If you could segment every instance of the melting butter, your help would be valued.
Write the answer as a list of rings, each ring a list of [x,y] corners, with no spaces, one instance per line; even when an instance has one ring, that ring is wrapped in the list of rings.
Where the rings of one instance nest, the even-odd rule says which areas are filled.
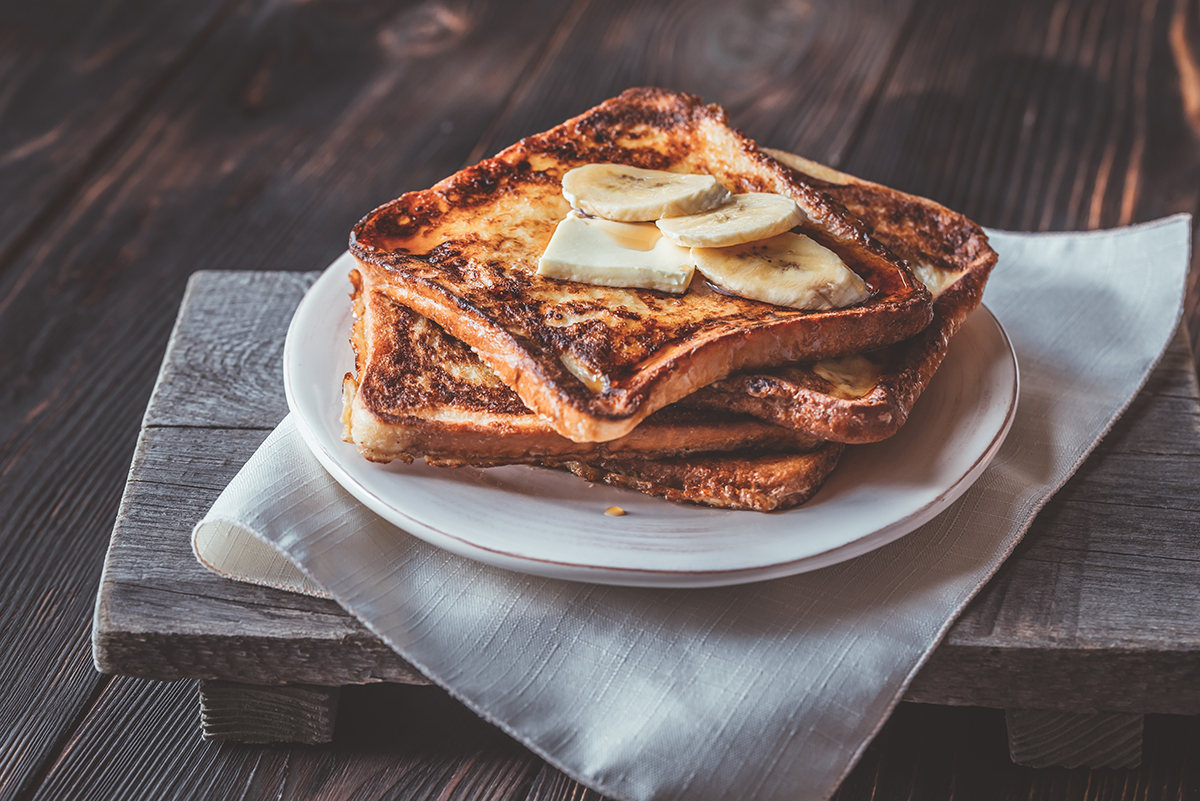
[[[689,249],[678,246],[665,238],[653,223],[624,223],[586,216],[574,209],[558,225],[538,265],[537,274],[552,278],[610,287],[638,287],[680,294],[687,291],[694,269]]]

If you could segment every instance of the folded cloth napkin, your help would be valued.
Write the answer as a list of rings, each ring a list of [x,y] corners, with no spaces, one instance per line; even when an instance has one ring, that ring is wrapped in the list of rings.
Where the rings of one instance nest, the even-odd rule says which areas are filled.
[[[1177,326],[1189,257],[1190,218],[1183,215],[1148,224],[1104,232],[1057,234],[989,233],[1001,258],[984,300],[1008,330],[1021,366],[1021,397],[1012,432],[993,463],[969,492],[933,521],[878,551],[815,572],[748,585],[710,589],[647,589],[590,585],[505,572],[440,550],[378,519],[331,479],[307,450],[290,418],[279,425],[197,526],[193,543],[202,561],[222,573],[307,592],[326,591],[434,681],[572,777],[609,796],[626,799],[822,799],[833,793],[959,612],[1010,553],[1042,505],[1072,474],[1142,386]]]

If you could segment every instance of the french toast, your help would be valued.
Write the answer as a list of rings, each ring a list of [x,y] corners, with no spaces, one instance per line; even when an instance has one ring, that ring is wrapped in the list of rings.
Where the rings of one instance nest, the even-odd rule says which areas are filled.
[[[626,436],[655,411],[735,372],[871,351],[914,336],[933,319],[932,298],[901,257],[872,237],[867,226],[799,172],[786,168],[729,125],[724,111],[695,97],[656,89],[632,89],[549,131],[528,138],[426,190],[409,193],[369,213],[352,231],[350,247],[366,280],[468,345],[529,408],[546,417],[560,435],[577,442],[604,442]],[[771,192],[793,198],[807,219],[796,229],[837,253],[871,290],[868,300],[833,311],[801,311],[716,292],[697,279],[686,294],[592,286],[536,275],[536,266],[557,224],[571,210],[560,189],[567,170],[596,162],[713,176],[733,192]]]
[[[934,319],[927,328],[912,338],[876,351],[805,364],[737,374],[702,389],[680,402],[693,408],[747,413],[828,441],[863,443],[882,440],[897,432],[945,356],[949,340],[981,300],[986,281],[998,258],[982,229],[962,215],[932,201],[868,182],[788,153],[767,150],[770,155],[849,210],[871,228],[873,236],[910,264],[934,297]]]
[[[550,460],[619,457],[657,458],[703,452],[787,450],[796,453],[813,450],[822,443],[794,430],[779,427],[749,415],[672,407],[658,411],[625,437],[603,443],[575,443],[557,433],[545,418],[531,411],[469,348],[377,288],[366,284],[358,272],[352,270],[355,370],[343,380],[343,439],[354,443],[366,458],[379,462],[420,459],[442,466],[532,464]]]
[[[820,488],[836,466],[844,448],[844,444],[828,442],[806,453],[755,453],[707,454],[661,459],[636,459],[616,457],[592,457],[548,466],[561,466],[589,481],[633,489],[677,502],[689,502],[723,508],[766,512],[786,509],[807,502]]]

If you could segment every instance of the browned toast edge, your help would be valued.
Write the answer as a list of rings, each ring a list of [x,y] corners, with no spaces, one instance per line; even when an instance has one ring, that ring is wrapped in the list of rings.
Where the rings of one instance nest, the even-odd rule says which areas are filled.
[[[752,449],[801,452],[818,447],[820,441],[749,415],[673,407],[658,411],[627,436],[605,443],[575,443],[556,433],[546,419],[527,409],[510,389],[503,385],[461,386],[450,373],[437,374],[443,364],[456,363],[488,370],[461,344],[441,335],[435,328],[417,329],[415,313],[384,295],[365,289],[358,271],[350,271],[354,320],[351,335],[357,367],[343,379],[343,439],[356,445],[363,456],[376,462],[422,458],[433,464],[486,466],[536,463],[542,459],[596,456],[649,458]],[[429,413],[448,408],[453,419],[436,419]]]
[[[545,465],[562,467],[587,480],[635,490],[676,502],[688,502],[723,508],[766,512],[788,509],[806,502],[819,490],[838,463],[845,445],[830,442],[807,454],[784,454],[716,455],[709,457],[651,460],[605,458],[570,461]]]

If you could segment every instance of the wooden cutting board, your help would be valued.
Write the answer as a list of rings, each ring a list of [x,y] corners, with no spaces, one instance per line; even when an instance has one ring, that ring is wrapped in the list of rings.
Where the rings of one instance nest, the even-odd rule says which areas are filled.
[[[326,739],[336,710],[336,686],[381,682],[429,682],[336,603],[223,579],[200,567],[190,549],[190,529],[286,412],[281,365],[285,333],[293,311],[317,273],[203,272],[193,275],[147,411],[109,549],[96,606],[93,653],[100,671],[153,679],[198,678],[222,683],[206,684],[207,735],[243,739]],[[1200,508],[1200,394],[1186,333],[1180,329],[1143,391],[1084,466],[1041,512],[1020,547],[962,615],[909,688],[906,701],[1007,708],[1013,757],[1035,765],[1052,750],[1054,764],[1124,765],[1137,758],[1143,713],[1200,714]],[[281,703],[300,717],[268,721]],[[252,697],[238,691],[241,685],[260,685]],[[267,688],[287,683],[286,699]]]

